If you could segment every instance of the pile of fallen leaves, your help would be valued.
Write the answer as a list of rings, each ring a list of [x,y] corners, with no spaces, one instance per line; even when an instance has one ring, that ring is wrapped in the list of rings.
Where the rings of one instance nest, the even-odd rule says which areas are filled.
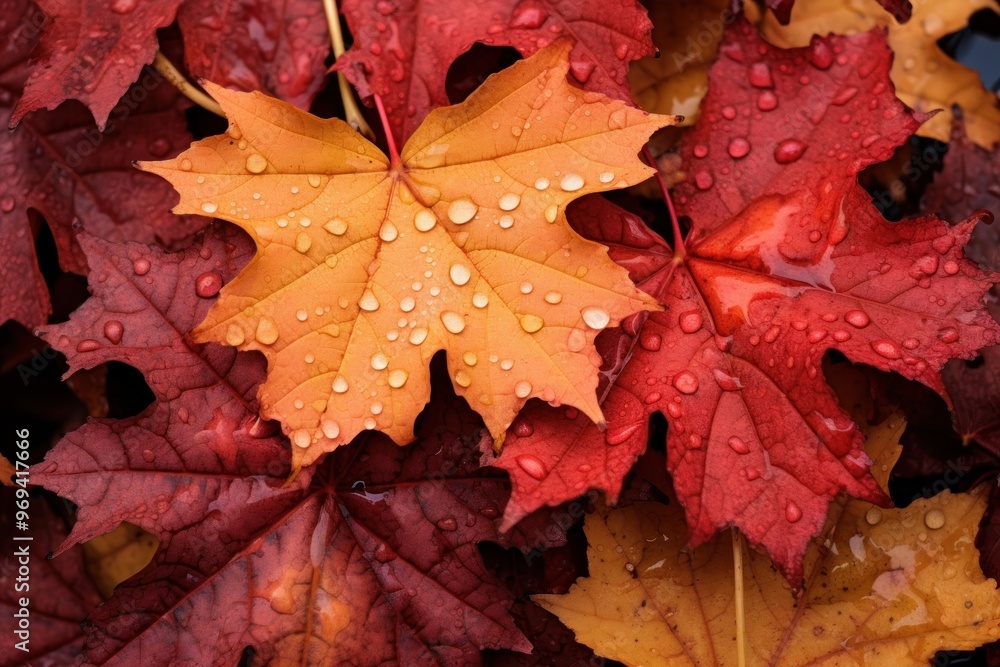
[[[0,115],[11,131],[0,136],[0,383],[4,426],[0,580],[3,665],[638,665],[1000,664],[1000,493],[994,492],[1000,467],[1000,235],[990,224],[1000,209],[1000,105],[954,48],[1000,10],[995,0],[769,0],[735,9],[728,0],[482,0],[201,1],[189,0],[9,0],[0,10]],[[32,537],[30,590],[19,589],[12,537]],[[17,644],[10,619],[30,596],[31,641]]]

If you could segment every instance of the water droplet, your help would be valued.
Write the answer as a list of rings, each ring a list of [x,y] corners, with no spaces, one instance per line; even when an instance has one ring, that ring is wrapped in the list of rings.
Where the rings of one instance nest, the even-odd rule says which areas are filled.
[[[255,153],[248,156],[245,164],[247,171],[248,171],[254,174],[260,174],[267,168],[268,164],[267,160],[261,155]]]
[[[436,225],[437,219],[435,215],[430,211],[426,209],[422,209],[415,216],[414,224],[417,230],[422,232],[426,232],[432,229]]]
[[[757,107],[762,111],[771,111],[778,107],[778,100],[774,93],[768,90],[761,92],[757,99]]]
[[[112,343],[116,345],[119,344],[122,338],[124,330],[123,324],[117,320],[108,320],[105,324],[103,329],[105,337]]]
[[[681,314],[679,317],[679,325],[682,331],[687,334],[691,334],[700,330],[703,325],[703,317],[700,311],[696,310],[692,310]]]
[[[556,220],[558,213],[558,207],[555,205],[550,205],[545,209],[543,214],[546,221],[552,223]]]
[[[934,508],[927,511],[924,516],[924,522],[927,528],[934,530],[942,528],[946,522],[946,516],[942,510]]]
[[[530,383],[526,381],[521,381],[516,384],[514,390],[515,396],[522,399],[527,397],[531,393],[532,387]]]
[[[654,352],[660,350],[662,343],[662,338],[659,334],[647,332],[643,332],[640,336],[639,341],[641,347],[646,350]]]
[[[750,453],[750,447],[745,441],[737,436],[733,436],[728,440],[728,444],[732,450],[738,454],[745,455]]]
[[[111,4],[110,8],[113,12],[121,15],[130,13],[135,9],[138,3],[138,0],[114,0]]]
[[[418,345],[422,344],[426,340],[428,333],[428,329],[419,326],[411,331],[408,339],[411,344]]]
[[[0,200],[0,210],[6,213],[12,211],[15,205],[15,201],[13,197],[7,196]]]
[[[562,294],[558,292],[554,291],[550,291],[545,295],[544,299],[546,303],[553,305],[559,304],[562,300]]]
[[[327,439],[334,439],[338,437],[340,433],[340,428],[338,422],[325,418],[320,421],[320,427],[323,434]]]
[[[471,277],[470,269],[464,265],[460,264],[454,264],[450,267],[449,274],[451,279],[454,284],[459,286],[463,286],[467,284]]]
[[[447,518],[439,520],[435,523],[441,530],[450,532],[451,531],[455,531],[457,528],[457,521],[453,518]]]
[[[379,236],[381,240],[388,243],[394,241],[398,236],[398,228],[390,221],[386,221],[380,229]]]
[[[599,176],[600,182],[605,184],[610,183],[614,180],[615,174],[611,172],[602,172]]]
[[[180,161],[180,167],[182,171],[190,171],[192,168],[192,164],[190,160],[185,158]]]
[[[400,309],[404,312],[411,312],[415,307],[415,300],[411,297],[407,296],[400,300]]]
[[[364,420],[363,424],[366,430],[374,430],[377,425],[376,419],[369,417]]]
[[[802,511],[794,501],[790,500],[786,501],[785,514],[785,518],[790,523],[797,523],[802,517]]]
[[[585,334],[578,329],[573,329],[569,334],[567,341],[567,349],[572,352],[580,352],[585,348],[587,343]]]
[[[543,462],[538,458],[529,454],[525,454],[515,458],[518,464],[526,474],[537,480],[543,480],[548,472]]]
[[[484,293],[480,292],[476,292],[473,296],[472,301],[473,305],[477,308],[484,308],[488,305],[489,301],[488,296]]]
[[[883,518],[883,513],[881,509],[877,507],[872,507],[867,511],[865,515],[865,519],[868,524],[873,526],[878,524]]]
[[[469,199],[459,199],[450,204],[447,214],[450,220],[455,224],[464,224],[473,219],[478,210],[478,206]]]
[[[601,330],[608,326],[610,319],[608,312],[599,307],[586,307],[582,312],[583,319],[586,325],[592,329]]]
[[[770,68],[767,63],[759,62],[751,65],[748,74],[748,78],[751,85],[757,88],[773,88],[774,84]]]
[[[370,290],[366,289],[359,300],[358,304],[361,309],[367,312],[373,312],[379,309],[380,304],[376,297]]]
[[[520,322],[522,329],[528,333],[535,333],[541,329],[544,323],[541,317],[532,314],[528,314],[520,317]]]
[[[146,275],[149,271],[151,267],[150,262],[144,258],[140,258],[133,261],[133,270],[136,276],[142,276]]]
[[[857,328],[863,328],[869,325],[871,320],[867,314],[860,310],[851,310],[846,313],[844,317],[846,322]]]
[[[584,180],[579,174],[569,173],[564,175],[560,183],[560,188],[565,191],[570,192],[574,192],[580,190],[584,185]]]
[[[232,324],[227,328],[226,339],[227,344],[234,347],[241,345],[245,339],[245,334],[243,329],[237,324]]]
[[[732,106],[726,105],[721,111],[722,116],[727,120],[731,120],[735,119],[737,114],[736,109]]]
[[[446,330],[453,334],[458,334],[465,330],[466,325],[465,318],[459,313],[452,311],[445,311],[441,313],[440,318]]]
[[[896,345],[892,342],[887,340],[880,340],[878,341],[873,341],[871,344],[872,349],[878,354],[883,357],[890,360],[899,359],[901,355],[900,351]]]
[[[312,241],[310,236],[306,232],[302,232],[297,235],[295,243],[295,249],[299,252],[304,254],[310,249]]]
[[[259,321],[255,333],[255,337],[260,344],[271,345],[277,340],[279,333],[278,328],[272,320],[266,317],[262,317]]]
[[[683,371],[675,376],[672,383],[675,388],[682,393],[688,395],[696,393],[699,387],[699,382],[696,376],[689,371]]]
[[[800,159],[808,147],[805,143],[795,139],[787,139],[780,142],[774,150],[774,158],[776,162],[783,165],[792,163]]]
[[[939,330],[937,334],[938,339],[945,343],[953,343],[959,340],[960,335],[957,329],[953,327],[946,327]]]
[[[611,427],[605,432],[605,440],[608,445],[613,446],[618,446],[625,442],[634,434],[644,427],[644,423],[640,422],[637,422],[624,425]]]
[[[378,401],[374,401],[370,406],[370,412],[375,415],[380,415],[383,411],[384,407],[382,403]]]
[[[517,208],[520,203],[520,196],[513,193],[507,193],[502,196],[499,201],[499,208],[504,211],[511,211]]]
[[[371,357],[370,362],[372,368],[379,371],[384,370],[388,365],[388,359],[385,354],[381,352],[377,352]]]
[[[700,170],[694,174],[694,183],[699,189],[704,191],[710,189],[714,184],[714,179],[711,173],[706,170]]]
[[[743,137],[737,137],[732,139],[727,149],[730,156],[735,159],[740,159],[749,154],[751,148],[747,139]]]
[[[466,388],[471,385],[472,378],[465,370],[460,370],[455,373],[454,377],[455,383],[464,388]]]
[[[342,376],[337,376],[334,381],[332,385],[332,390],[336,393],[342,394],[348,391],[349,385],[347,380]]]
[[[201,207],[204,213],[212,214],[216,212],[218,208],[217,204],[210,202],[204,202]]]

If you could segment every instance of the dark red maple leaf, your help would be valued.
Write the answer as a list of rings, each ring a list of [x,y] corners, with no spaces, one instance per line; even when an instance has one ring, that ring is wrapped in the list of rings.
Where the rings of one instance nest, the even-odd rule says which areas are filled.
[[[191,74],[226,87],[248,92],[258,90],[285,100],[306,109],[325,82],[326,67],[325,60],[330,51],[330,42],[321,2],[310,0],[288,0],[284,2],[265,0],[192,0],[182,4],[176,17],[184,40],[186,65]]]
[[[175,154],[191,141],[183,111],[189,104],[170,86],[151,73],[136,84],[112,114],[104,134],[92,127],[89,114],[77,105],[65,105],[54,112],[38,112],[23,121],[16,130],[0,134],[0,273],[5,283],[0,299],[0,323],[12,318],[31,328],[43,324],[50,311],[47,290],[37,267],[29,210],[40,212],[53,234],[63,270],[85,273],[87,265],[70,226],[77,218],[90,234],[110,240],[173,244],[205,225],[206,219],[195,216],[176,216],[169,212],[177,197],[168,184],[130,167],[133,160],[160,158]],[[37,12],[27,0],[20,0],[0,17],[12,30],[0,46],[0,121],[5,122],[28,74],[26,63],[33,41]]]
[[[912,15],[912,6],[910,0],[877,0],[898,22],[903,23],[909,20]],[[782,25],[787,25],[791,19],[791,15],[795,0],[767,0],[767,6],[771,9],[775,16]]]
[[[0,513],[0,541],[7,546],[7,552],[0,559],[0,613],[4,618],[7,637],[0,645],[0,663],[8,667],[64,667],[77,663],[84,644],[84,633],[79,624],[101,603],[102,598],[87,574],[81,548],[76,548],[59,559],[47,560],[44,556],[61,542],[67,533],[64,524],[49,508],[44,498],[32,493],[29,502],[30,528],[26,533],[16,529],[13,510]],[[27,653],[14,647],[22,638],[13,633],[17,622],[13,614],[21,609],[19,600],[24,597],[30,598]],[[15,508],[15,489],[0,487],[0,500],[5,508]],[[20,571],[18,549],[27,546],[29,557],[27,578]],[[30,541],[14,541],[18,537],[31,537]]]
[[[342,70],[364,98],[377,93],[383,101],[395,139],[402,145],[431,109],[450,104],[445,89],[446,74],[453,61],[478,41],[493,46],[511,46],[527,57],[562,36],[575,42],[570,57],[570,71],[578,86],[630,102],[631,98],[627,76],[629,62],[655,52],[650,36],[652,25],[642,7],[636,0],[608,3],[601,0],[585,0],[571,3],[548,0],[491,0],[471,4],[446,0],[346,0],[340,4],[356,43],[338,60],[337,68]]]
[[[281,485],[284,478],[260,472],[236,480],[223,457],[205,457],[199,466],[191,466],[191,456],[203,450],[184,441],[167,443],[174,450],[170,459],[159,452],[145,468],[172,487],[168,499],[135,484],[136,472],[128,469],[142,440],[128,440],[131,450],[94,446],[71,436],[60,443],[35,475],[44,485],[75,476],[76,486],[61,485],[74,500],[90,501],[91,488],[105,492],[105,511],[158,530],[162,546],[151,566],[136,578],[120,585],[112,599],[90,618],[87,659],[95,665],[176,664],[232,665],[249,645],[263,665],[279,656],[292,656],[306,664],[323,664],[337,656],[354,655],[359,664],[478,664],[480,648],[507,648],[524,651],[532,648],[508,614],[511,598],[486,571],[475,545],[485,539],[523,547],[560,541],[543,515],[530,519],[504,539],[497,528],[509,485],[505,477],[478,469],[476,446],[484,431],[480,419],[446,387],[431,405],[417,443],[402,449],[379,433],[338,451],[325,464],[303,471],[292,484]],[[98,481],[96,470],[122,468]],[[78,522],[94,523],[94,517],[81,514]],[[73,533],[90,534],[78,526]]]
[[[72,3],[61,0],[36,0],[45,17],[41,23],[33,11],[24,14],[34,32],[40,25],[41,35],[36,51],[32,53],[32,75],[25,84],[23,94],[7,121],[12,128],[28,113],[42,108],[53,109],[65,100],[79,100],[90,109],[99,128],[103,130],[112,111],[131,84],[137,80],[144,65],[151,63],[157,50],[156,30],[170,25],[182,0],[160,0],[153,2],[134,0],[79,0]]]
[[[874,501],[885,501],[867,470],[861,435],[823,379],[820,365],[825,351],[836,348],[850,359],[917,380],[943,393],[939,369],[950,358],[970,358],[979,347],[997,342],[1000,330],[983,308],[982,297],[993,277],[962,257],[962,249],[980,216],[951,227],[932,217],[888,223],[855,180],[861,168],[887,158],[920,124],[894,96],[888,77],[890,55],[881,32],[814,40],[809,48],[784,51],[765,45],[750,26],[741,21],[726,33],[719,60],[713,67],[700,121],[679,149],[690,180],[677,187],[678,203],[693,225],[683,252],[675,253],[642,229],[641,221],[600,200],[574,222],[586,234],[611,246],[611,255],[630,270],[631,278],[666,307],[634,328],[636,341],[606,341],[603,346],[631,350],[628,362],[610,385],[603,403],[607,432],[551,412],[563,433],[573,433],[575,448],[623,447],[641,452],[651,411],[661,411],[668,419],[668,466],[687,516],[692,541],[699,544],[725,525],[736,525],[796,583],[801,577],[801,559],[808,541],[822,526],[830,498],[841,491]],[[561,474],[561,461],[538,477],[525,471],[518,454],[529,451],[541,460],[563,456],[563,444],[540,438],[521,444],[511,432],[502,459],[515,481],[507,521],[559,496],[539,490],[549,474]],[[578,469],[565,475],[577,489],[607,484]],[[626,330],[603,334],[620,339],[632,334]],[[857,128],[845,137],[844,126]]]
[[[961,111],[956,108],[951,140],[942,171],[934,179],[925,192],[922,208],[950,220],[961,219],[962,206],[990,210],[994,216],[1000,215],[1000,144],[987,151],[967,138]],[[956,430],[966,442],[974,440],[1000,455],[1000,346],[984,349],[976,362],[953,361],[948,363],[943,373],[947,389],[953,403],[953,422]],[[965,252],[971,259],[992,270],[1000,270],[1000,227],[993,225],[978,225]],[[988,297],[993,315],[1000,321],[1000,297],[995,286]]]

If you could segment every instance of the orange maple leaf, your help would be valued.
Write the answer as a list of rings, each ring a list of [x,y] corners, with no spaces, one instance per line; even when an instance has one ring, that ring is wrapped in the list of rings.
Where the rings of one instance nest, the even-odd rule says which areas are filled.
[[[227,134],[203,139],[173,160],[140,165],[168,179],[182,195],[175,212],[207,213],[237,224],[255,239],[258,255],[229,286],[194,335],[199,342],[216,341],[266,354],[270,372],[259,393],[264,416],[280,420],[293,443],[295,468],[306,465],[366,429],[380,429],[400,444],[412,440],[414,420],[430,397],[429,360],[444,348],[456,390],[481,414],[494,437],[503,433],[529,397],[575,406],[599,423],[603,418],[595,393],[600,358],[592,346],[597,333],[639,309],[657,309],[655,301],[635,288],[626,271],[609,260],[606,247],[580,238],[566,223],[564,207],[578,196],[642,182],[652,173],[636,156],[642,144],[655,129],[676,122],[673,116],[653,116],[600,94],[581,91],[566,83],[568,44],[556,44],[492,77],[464,103],[432,112],[392,161],[340,119],[320,119],[262,94],[233,92],[208,84],[231,123]]]

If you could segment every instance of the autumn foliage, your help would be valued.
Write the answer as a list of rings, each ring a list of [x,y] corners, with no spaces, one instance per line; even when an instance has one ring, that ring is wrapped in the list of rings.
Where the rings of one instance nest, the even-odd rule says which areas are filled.
[[[0,113],[11,131],[0,137],[0,346],[5,428],[31,430],[30,467],[5,443],[0,537],[32,536],[31,651],[0,645],[3,665],[587,665],[919,665],[991,644],[1000,636],[1000,494],[1000,325],[997,320],[1000,107],[975,70],[955,60],[952,32],[976,29],[995,2],[788,0],[745,3],[569,0],[370,0],[204,3],[193,0],[11,0],[0,9]],[[0,607],[7,620],[21,606],[13,567],[0,564]],[[30,499],[30,528],[14,520],[14,500]]]

